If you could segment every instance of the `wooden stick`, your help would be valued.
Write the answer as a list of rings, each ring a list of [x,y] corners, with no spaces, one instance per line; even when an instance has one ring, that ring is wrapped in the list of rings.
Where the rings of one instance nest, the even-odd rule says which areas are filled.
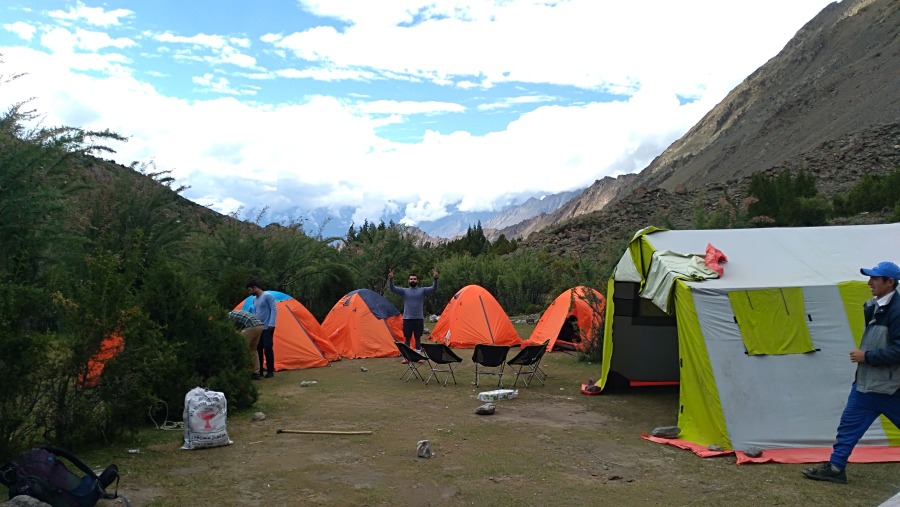
[[[284,433],[299,434],[321,434],[344,435],[365,435],[372,434],[372,431],[331,431],[309,430],[278,429],[276,432],[278,434]]]

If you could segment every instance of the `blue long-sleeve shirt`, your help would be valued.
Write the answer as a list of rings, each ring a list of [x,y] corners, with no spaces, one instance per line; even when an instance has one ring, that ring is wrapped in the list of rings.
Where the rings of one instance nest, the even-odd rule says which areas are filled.
[[[389,287],[391,291],[401,296],[403,303],[403,319],[424,319],[424,303],[426,296],[432,293],[437,289],[439,279],[435,278],[432,285],[427,287],[403,288],[395,286],[391,277],[389,280]]]
[[[274,297],[269,293],[264,291],[261,296],[256,297],[253,303],[254,309],[254,313],[258,319],[262,322],[265,328],[275,327],[276,323],[277,309]]]

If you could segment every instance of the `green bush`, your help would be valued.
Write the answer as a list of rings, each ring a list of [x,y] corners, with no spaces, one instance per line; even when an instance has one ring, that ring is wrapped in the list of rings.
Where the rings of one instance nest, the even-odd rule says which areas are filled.
[[[226,317],[226,310],[216,304],[200,283],[175,264],[159,263],[147,271],[140,296],[141,306],[145,308],[150,319],[159,326],[164,341],[172,347],[177,359],[168,369],[168,374],[155,381],[157,396],[171,407],[180,406],[187,391],[197,385],[224,392],[236,409],[248,407],[256,401],[257,393],[250,380],[249,371],[250,353],[243,337],[237,333]]]
[[[48,295],[39,289],[0,281],[0,348],[3,352],[0,356],[0,452],[0,461],[10,458],[23,449],[32,445],[41,439],[42,429],[34,416],[36,410],[48,403],[46,379],[52,372],[52,365],[46,360],[50,355],[52,335],[42,324],[49,321],[50,308],[46,303],[49,299]]]
[[[832,211],[830,204],[819,196],[814,177],[802,170],[793,175],[790,171],[783,171],[774,176],[758,173],[752,176],[748,191],[757,201],[748,206],[749,223],[757,225],[798,226],[812,226],[825,224]]]
[[[836,214],[843,216],[853,215],[864,212],[876,212],[888,209],[894,209],[898,206],[897,191],[900,186],[900,170],[894,170],[891,174],[884,176],[866,174],[861,179],[845,196],[838,195],[833,198],[832,203]]]

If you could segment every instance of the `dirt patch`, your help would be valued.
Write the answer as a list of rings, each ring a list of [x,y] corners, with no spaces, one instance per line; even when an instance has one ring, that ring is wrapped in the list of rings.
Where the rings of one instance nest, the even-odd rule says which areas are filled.
[[[497,386],[476,387],[470,360],[457,369],[458,384],[445,386],[400,380],[405,367],[395,358],[341,361],[327,368],[279,373],[259,383],[260,401],[251,411],[229,413],[228,430],[233,446],[193,451],[180,450],[182,432],[147,429],[133,440],[90,455],[90,463],[117,463],[123,473],[119,490],[136,506],[204,505],[233,506],[306,505],[407,505],[412,506],[503,505],[593,505],[600,501],[613,505],[721,505],[737,499],[759,505],[876,505],[896,493],[900,464],[853,465],[848,486],[824,485],[803,479],[800,465],[766,465],[736,466],[733,458],[701,459],[686,451],[642,440],[639,434],[677,422],[678,388],[653,388],[599,396],[580,395],[580,382],[597,376],[599,367],[555,352],[546,356],[547,385],[519,386],[516,399],[499,401],[494,416],[475,415],[478,393]],[[277,429],[338,430],[368,430],[370,435],[277,434]],[[436,455],[428,460],[415,455],[419,440],[429,440]],[[262,410],[267,419],[254,422],[252,414]],[[315,386],[299,387],[302,380],[317,380]],[[128,448],[141,448],[141,454],[127,454]]]
[[[501,421],[507,421],[514,425],[528,427],[528,431],[535,431],[545,427],[561,429],[570,428],[574,426],[588,426],[595,429],[611,423],[614,418],[589,409],[586,405],[577,403],[573,401],[557,401],[548,396],[543,403],[538,399],[526,406],[520,406],[514,403],[500,403],[498,409],[493,417]]]

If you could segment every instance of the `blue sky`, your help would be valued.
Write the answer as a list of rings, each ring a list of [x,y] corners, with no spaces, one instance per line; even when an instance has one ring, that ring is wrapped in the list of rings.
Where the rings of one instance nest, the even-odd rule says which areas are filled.
[[[119,163],[151,162],[190,188],[182,195],[219,211],[249,218],[267,208],[263,221],[283,220],[316,209],[350,210],[357,225],[393,214],[410,224],[442,218],[448,210],[491,211],[525,198],[587,187],[599,178],[640,171],[753,71],[778,53],[796,32],[830,2],[823,0],[762,0],[751,2],[639,0],[613,2],[605,0],[279,0],[105,1],[7,0],[0,8],[0,49],[2,74],[27,73],[24,77],[0,86],[0,107],[31,98],[45,124],[114,130],[130,139],[111,146]]]

